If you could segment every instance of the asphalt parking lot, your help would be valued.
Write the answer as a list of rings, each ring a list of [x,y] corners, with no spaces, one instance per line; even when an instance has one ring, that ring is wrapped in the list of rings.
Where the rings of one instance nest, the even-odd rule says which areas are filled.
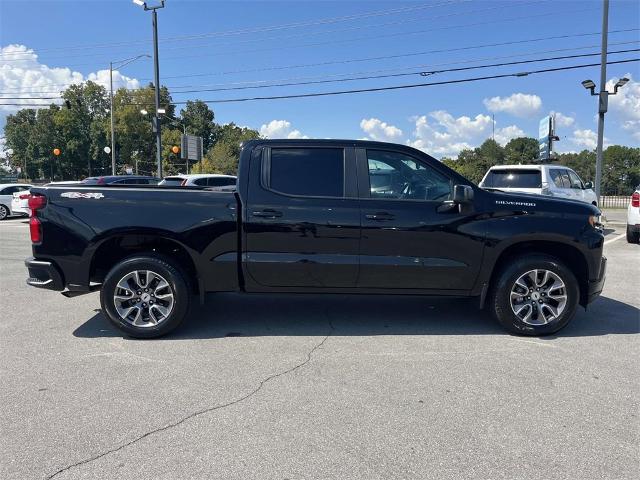
[[[640,246],[626,244],[621,225],[609,227],[605,252],[610,261],[604,295],[557,335],[541,339],[509,336],[486,314],[477,310],[473,301],[361,296],[266,296],[210,295],[205,306],[196,308],[187,326],[167,338],[145,342],[121,337],[101,316],[97,293],[71,299],[25,286],[24,258],[30,254],[27,225],[20,218],[0,222],[0,478],[273,479],[597,479],[636,479],[640,468],[640,367]]]

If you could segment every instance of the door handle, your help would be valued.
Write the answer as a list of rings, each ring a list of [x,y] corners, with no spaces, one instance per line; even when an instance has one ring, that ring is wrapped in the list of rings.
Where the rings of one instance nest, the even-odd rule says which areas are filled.
[[[385,212],[378,212],[374,214],[365,214],[365,218],[369,220],[382,221],[387,221],[392,220],[395,218],[392,214]]]
[[[266,210],[252,212],[252,216],[256,217],[267,218],[275,218],[282,217],[283,213],[280,211],[278,211],[270,209],[264,209]]]

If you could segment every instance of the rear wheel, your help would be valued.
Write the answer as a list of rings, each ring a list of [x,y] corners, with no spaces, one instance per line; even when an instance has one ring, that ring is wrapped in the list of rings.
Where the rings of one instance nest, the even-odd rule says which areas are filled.
[[[632,230],[630,225],[627,225],[626,230],[626,238],[628,243],[639,243],[640,239],[640,232],[638,231],[634,231]]]
[[[148,256],[139,256],[126,259],[115,266],[108,274],[101,289],[100,297],[102,309],[111,323],[129,336],[140,338],[151,338],[165,335],[180,325],[188,313],[191,296],[186,277],[177,267],[164,258]]]
[[[0,205],[0,220],[2,220],[6,219],[9,215],[9,211],[7,207],[3,205]]]
[[[527,255],[512,262],[500,272],[491,292],[490,304],[493,315],[510,332],[522,335],[545,335],[554,333],[565,327],[574,316],[579,301],[579,287],[574,275],[565,265],[555,258],[544,255]]]

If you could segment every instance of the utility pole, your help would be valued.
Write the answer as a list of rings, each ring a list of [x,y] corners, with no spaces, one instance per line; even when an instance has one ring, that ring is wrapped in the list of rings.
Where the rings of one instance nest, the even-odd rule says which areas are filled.
[[[606,73],[607,57],[608,35],[608,22],[609,0],[603,0],[602,28],[602,40],[601,61],[598,118],[597,146],[596,153],[596,177],[595,179],[596,195],[599,206],[601,203],[601,184],[602,176],[603,154],[604,122],[605,114],[608,108],[608,93],[606,89]]]
[[[492,140],[495,141],[495,114],[492,114]]]

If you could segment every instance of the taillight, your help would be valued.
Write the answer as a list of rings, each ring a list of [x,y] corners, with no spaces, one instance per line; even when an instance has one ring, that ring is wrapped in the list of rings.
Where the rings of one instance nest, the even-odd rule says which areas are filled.
[[[30,235],[32,243],[37,244],[41,243],[42,239],[42,226],[40,220],[36,217],[35,213],[30,217],[29,221]]]
[[[26,193],[28,194],[20,194],[18,198],[21,200],[24,200],[29,198],[30,196],[30,194]]]
[[[634,192],[631,199],[631,206],[634,207],[640,207],[640,192]]]
[[[42,243],[42,225],[40,221],[37,217],[37,211],[45,207],[47,203],[47,199],[44,195],[30,194],[28,198],[28,206],[31,212],[29,221],[30,235],[32,243],[37,244]]]
[[[35,195],[33,194],[28,196],[28,207],[35,213],[36,210],[44,208],[46,206],[47,200],[45,196],[41,195]]]

